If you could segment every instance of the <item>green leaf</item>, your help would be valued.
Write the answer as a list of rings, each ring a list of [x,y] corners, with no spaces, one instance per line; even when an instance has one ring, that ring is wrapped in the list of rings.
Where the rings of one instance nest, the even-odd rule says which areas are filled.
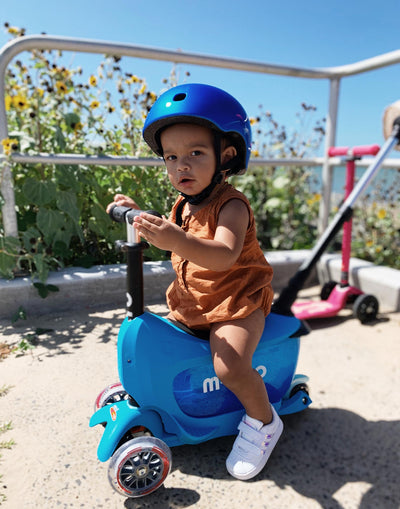
[[[60,258],[60,259],[64,259],[66,258],[66,254],[69,253],[69,248],[68,248],[70,240],[70,234],[67,239],[65,235],[64,235],[62,240],[57,239],[57,240],[54,240],[53,245],[53,250],[54,256]],[[55,239],[56,239],[57,235],[56,235]]]
[[[63,253],[68,252],[68,250],[73,232],[72,230],[73,224],[71,221],[70,224],[66,223],[66,228],[62,230],[58,230],[54,235],[52,239],[52,245],[55,256],[61,255],[62,260],[64,256]]]
[[[0,252],[0,275],[3,277],[8,278],[12,278],[13,274],[12,270],[15,266],[15,257],[7,254],[3,252]]]
[[[0,249],[4,249],[6,251],[10,254],[18,254],[18,251],[20,247],[20,242],[18,238],[8,236],[6,237],[0,237]]]
[[[79,209],[78,209],[76,196],[73,192],[67,191],[59,191],[57,194],[57,205],[58,209],[64,212],[72,218],[75,222],[79,222]]]
[[[23,186],[23,194],[28,199],[28,203],[32,203],[38,205],[43,205],[47,204],[52,201],[56,192],[56,187],[54,183],[50,181],[46,182],[36,180],[32,178],[27,178]]]
[[[64,117],[65,122],[68,128],[73,129],[75,128],[76,124],[80,122],[80,117],[78,114],[74,113],[67,113]]]
[[[40,232],[34,227],[29,227],[24,233],[23,231],[22,237],[24,248],[29,252],[32,248],[37,242],[41,236]]]
[[[39,282],[33,284],[33,285],[37,290],[40,296],[40,297],[45,298],[49,295],[50,292],[58,292],[59,288],[58,287],[54,285],[46,284]]]
[[[20,305],[18,309],[12,316],[11,321],[13,324],[17,322],[19,320],[25,320],[27,319],[26,310],[21,306]]]
[[[49,267],[46,261],[45,257],[42,253],[38,253],[33,256],[34,261],[36,269],[37,276],[39,277],[40,281],[44,283],[46,280],[48,276],[49,271]]]
[[[64,136],[60,127],[56,125],[54,139],[59,148],[62,152],[65,151],[66,145],[65,137]]]
[[[37,61],[33,66],[33,68],[37,69],[41,69],[46,67],[46,64],[45,63],[41,61]]]
[[[0,276],[8,278],[13,278],[13,270],[16,265],[16,260],[20,247],[20,243],[19,239],[12,237],[0,237]]]
[[[56,165],[55,174],[55,178],[58,185],[64,188],[74,190],[75,192],[79,192],[81,187],[81,183],[79,177],[79,167],[74,165],[67,166],[65,165]]]
[[[109,229],[110,225],[110,220],[108,215],[105,211],[100,205],[95,203],[91,208],[91,213],[94,218],[89,221],[90,226],[97,234],[102,235]]]
[[[61,212],[54,210],[44,208],[40,208],[37,215],[37,224],[38,228],[42,231],[44,235],[50,239],[52,239],[58,230],[64,225],[65,221],[64,216]]]

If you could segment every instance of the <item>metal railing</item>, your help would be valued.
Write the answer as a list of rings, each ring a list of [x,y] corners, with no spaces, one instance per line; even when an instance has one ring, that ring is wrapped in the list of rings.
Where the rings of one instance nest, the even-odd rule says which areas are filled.
[[[342,78],[400,63],[400,50],[394,51],[348,65],[320,68],[304,68],[213,56],[179,51],[174,51],[137,45],[95,40],[44,35],[32,35],[16,39],[3,46],[0,51],[0,140],[8,137],[7,119],[5,108],[5,75],[8,64],[19,53],[29,50],[59,50],[133,57],[152,60],[165,61],[251,72],[309,79],[329,79],[330,85],[328,112],[326,121],[325,154],[330,146],[335,145],[340,83]],[[127,166],[134,165],[151,166],[163,164],[159,159],[112,156],[88,156],[80,154],[42,154],[32,155],[13,153],[10,159],[14,162],[51,164],[120,165]],[[251,161],[249,165],[266,166],[276,165],[283,166],[322,166],[322,196],[319,217],[319,226],[320,232],[327,226],[331,200],[332,186],[332,178],[331,167],[340,162],[337,158],[330,159],[326,156],[322,158],[296,159],[272,159]],[[6,161],[3,165],[1,180],[1,192],[4,202],[2,211],[5,236],[18,236],[14,194],[11,167]],[[385,167],[399,167],[399,162],[394,160],[386,160]],[[0,154],[0,162],[5,157]],[[360,162],[360,166],[368,164]]]

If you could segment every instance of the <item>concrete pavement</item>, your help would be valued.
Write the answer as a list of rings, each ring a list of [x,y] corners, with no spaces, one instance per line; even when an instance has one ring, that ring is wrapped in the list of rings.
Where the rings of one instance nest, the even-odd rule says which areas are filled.
[[[118,329],[125,312],[119,308],[100,311],[84,309],[38,317],[11,326],[9,321],[1,321],[1,341],[13,346],[29,335],[37,342],[36,348],[22,355],[13,353],[0,362],[0,386],[10,387],[0,401],[0,423],[12,421],[12,429],[1,435],[1,440],[15,440],[12,449],[2,449],[0,493],[7,495],[4,509],[35,508],[128,508],[143,509],[196,508],[319,509],[398,509],[400,496],[398,480],[400,476],[400,400],[399,395],[400,313],[382,309],[377,321],[368,325],[361,325],[348,310],[343,310],[338,317],[313,321],[311,334],[303,338],[297,371],[310,377],[312,407],[301,413],[284,417],[284,432],[265,470],[251,481],[243,482],[230,478],[225,469],[225,461],[234,437],[222,438],[198,445],[172,448],[173,468],[163,487],[146,498],[128,500],[114,492],[107,480],[107,465],[97,461],[96,450],[102,430],[88,427],[95,397],[106,385],[117,380],[116,343]],[[307,297],[318,297],[318,288],[314,287],[301,293]],[[150,308],[156,312],[165,313],[167,308],[161,303]],[[39,328],[47,331],[35,336]]]

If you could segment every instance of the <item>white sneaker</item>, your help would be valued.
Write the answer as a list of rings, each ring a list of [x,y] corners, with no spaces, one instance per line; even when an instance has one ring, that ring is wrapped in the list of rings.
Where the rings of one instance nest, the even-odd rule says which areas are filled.
[[[271,423],[264,425],[261,421],[251,418],[246,415],[244,416],[238,426],[239,434],[235,441],[231,452],[226,461],[226,466],[229,473],[234,477],[241,480],[245,480],[250,479],[257,475],[265,466],[283,430],[283,423],[271,404],[273,419]]]

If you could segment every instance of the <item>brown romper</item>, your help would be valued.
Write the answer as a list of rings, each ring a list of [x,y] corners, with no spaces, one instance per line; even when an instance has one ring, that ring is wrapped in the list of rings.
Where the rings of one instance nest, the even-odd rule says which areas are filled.
[[[266,260],[257,240],[254,216],[247,198],[228,183],[223,183],[212,201],[192,215],[185,218],[182,225],[183,229],[200,238],[213,239],[216,231],[219,214],[222,207],[229,201],[233,199],[239,199],[245,203],[249,211],[249,223],[241,254],[233,266],[225,271],[213,271],[201,267],[172,253],[171,258],[176,277],[167,290],[167,302],[171,312],[176,320],[193,329],[209,329],[211,323],[219,322],[246,317],[259,308],[263,310],[265,317],[269,313],[273,297],[273,291],[271,285],[273,270]],[[173,207],[169,219],[175,223],[177,206],[184,199],[179,197]]]

